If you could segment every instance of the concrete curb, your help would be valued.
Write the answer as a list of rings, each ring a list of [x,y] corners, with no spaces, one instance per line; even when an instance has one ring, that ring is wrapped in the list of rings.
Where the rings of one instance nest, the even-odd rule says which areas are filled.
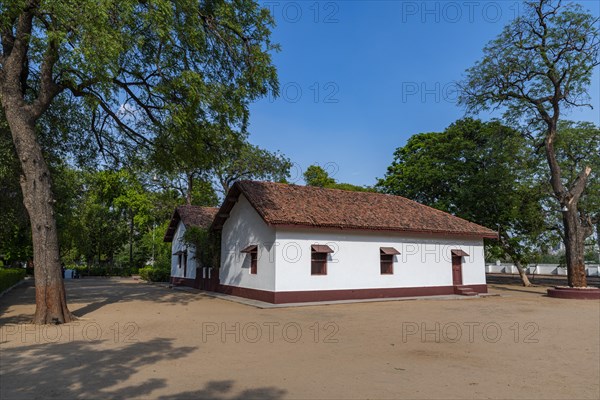
[[[202,291],[201,289],[198,293],[211,297],[246,305],[261,309],[287,308],[291,308],[315,306],[321,306],[341,304],[367,303],[378,302],[403,301],[439,300],[463,300],[482,299],[486,297],[501,297],[501,294],[480,294],[476,296],[444,295],[430,296],[407,297],[387,298],[344,300],[313,302],[274,304],[256,300],[239,297],[216,292]]]

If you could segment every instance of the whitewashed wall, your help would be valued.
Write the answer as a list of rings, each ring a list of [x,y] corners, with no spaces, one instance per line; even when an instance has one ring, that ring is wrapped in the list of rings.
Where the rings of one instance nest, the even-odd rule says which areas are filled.
[[[193,246],[186,246],[182,239],[186,229],[184,224],[180,221],[178,225],[172,241],[171,258],[171,276],[174,277],[195,279],[196,275],[197,260],[195,258],[195,250]],[[187,259],[187,271],[185,277],[183,265],[179,266],[179,257],[174,254],[180,251],[184,251],[187,249],[188,254]]]
[[[222,229],[220,283],[226,285],[272,291],[275,291],[275,255],[274,251],[275,231],[266,224],[242,194],[238,199]],[[250,274],[250,255],[240,252],[249,245],[258,245],[258,251],[257,274]]]
[[[277,228],[276,236],[276,256],[277,270],[275,287],[277,291],[293,291],[405,287],[452,286],[452,273],[451,250],[462,249],[471,256],[463,258],[463,284],[486,284],[483,241],[442,238],[428,238],[406,237],[390,233],[360,233],[335,231],[327,232],[315,229],[295,230]],[[327,267],[327,275],[311,275],[311,244],[328,244],[335,252],[329,255]],[[402,254],[395,256],[394,275],[381,275],[380,270],[380,247],[394,247]]]

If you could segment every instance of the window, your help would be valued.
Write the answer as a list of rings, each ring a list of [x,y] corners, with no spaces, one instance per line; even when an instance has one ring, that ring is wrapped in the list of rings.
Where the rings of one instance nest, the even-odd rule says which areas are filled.
[[[327,275],[327,262],[328,254],[334,252],[329,246],[325,245],[311,245],[311,275]]]
[[[401,253],[392,247],[380,247],[380,273],[383,275],[389,275],[393,274],[394,256]]]
[[[241,252],[244,253],[249,254],[250,258],[250,274],[257,274],[257,266],[258,256],[257,258],[258,251],[257,253],[258,246],[256,245],[250,245],[242,250]]]
[[[187,251],[182,251],[180,250],[172,254],[176,256],[177,256],[177,268],[180,269],[181,269],[183,265],[185,267],[187,264]]]
[[[251,259],[251,264],[250,273],[253,274],[257,274],[257,251],[254,251],[250,253]]]
[[[311,259],[311,275],[327,275],[327,253],[320,253],[312,252]]]
[[[383,274],[393,274],[393,268],[394,256],[392,255],[381,254],[380,257],[380,273]]]
[[[187,275],[187,251],[186,251],[182,254],[183,258],[183,267],[184,269],[183,273],[183,277],[186,277]]]

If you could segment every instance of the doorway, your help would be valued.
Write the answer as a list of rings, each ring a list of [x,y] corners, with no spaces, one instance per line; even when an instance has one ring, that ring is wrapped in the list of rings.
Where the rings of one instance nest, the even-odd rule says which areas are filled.
[[[462,256],[454,255],[452,255],[452,274],[453,286],[458,286],[462,285]]]

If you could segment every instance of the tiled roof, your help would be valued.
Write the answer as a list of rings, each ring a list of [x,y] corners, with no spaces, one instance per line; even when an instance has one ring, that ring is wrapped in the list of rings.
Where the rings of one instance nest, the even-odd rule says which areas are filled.
[[[430,233],[496,238],[496,232],[492,230],[400,196],[368,192],[360,192],[267,182],[247,181],[239,181],[232,187],[212,225],[212,229],[221,229],[239,195],[243,194],[267,224],[272,225],[367,230],[375,230],[418,233]]]
[[[215,217],[219,209],[214,207],[206,207],[187,205],[176,207],[164,237],[164,242],[172,242],[179,221],[182,221],[186,227],[195,226],[193,227],[209,228]]]

